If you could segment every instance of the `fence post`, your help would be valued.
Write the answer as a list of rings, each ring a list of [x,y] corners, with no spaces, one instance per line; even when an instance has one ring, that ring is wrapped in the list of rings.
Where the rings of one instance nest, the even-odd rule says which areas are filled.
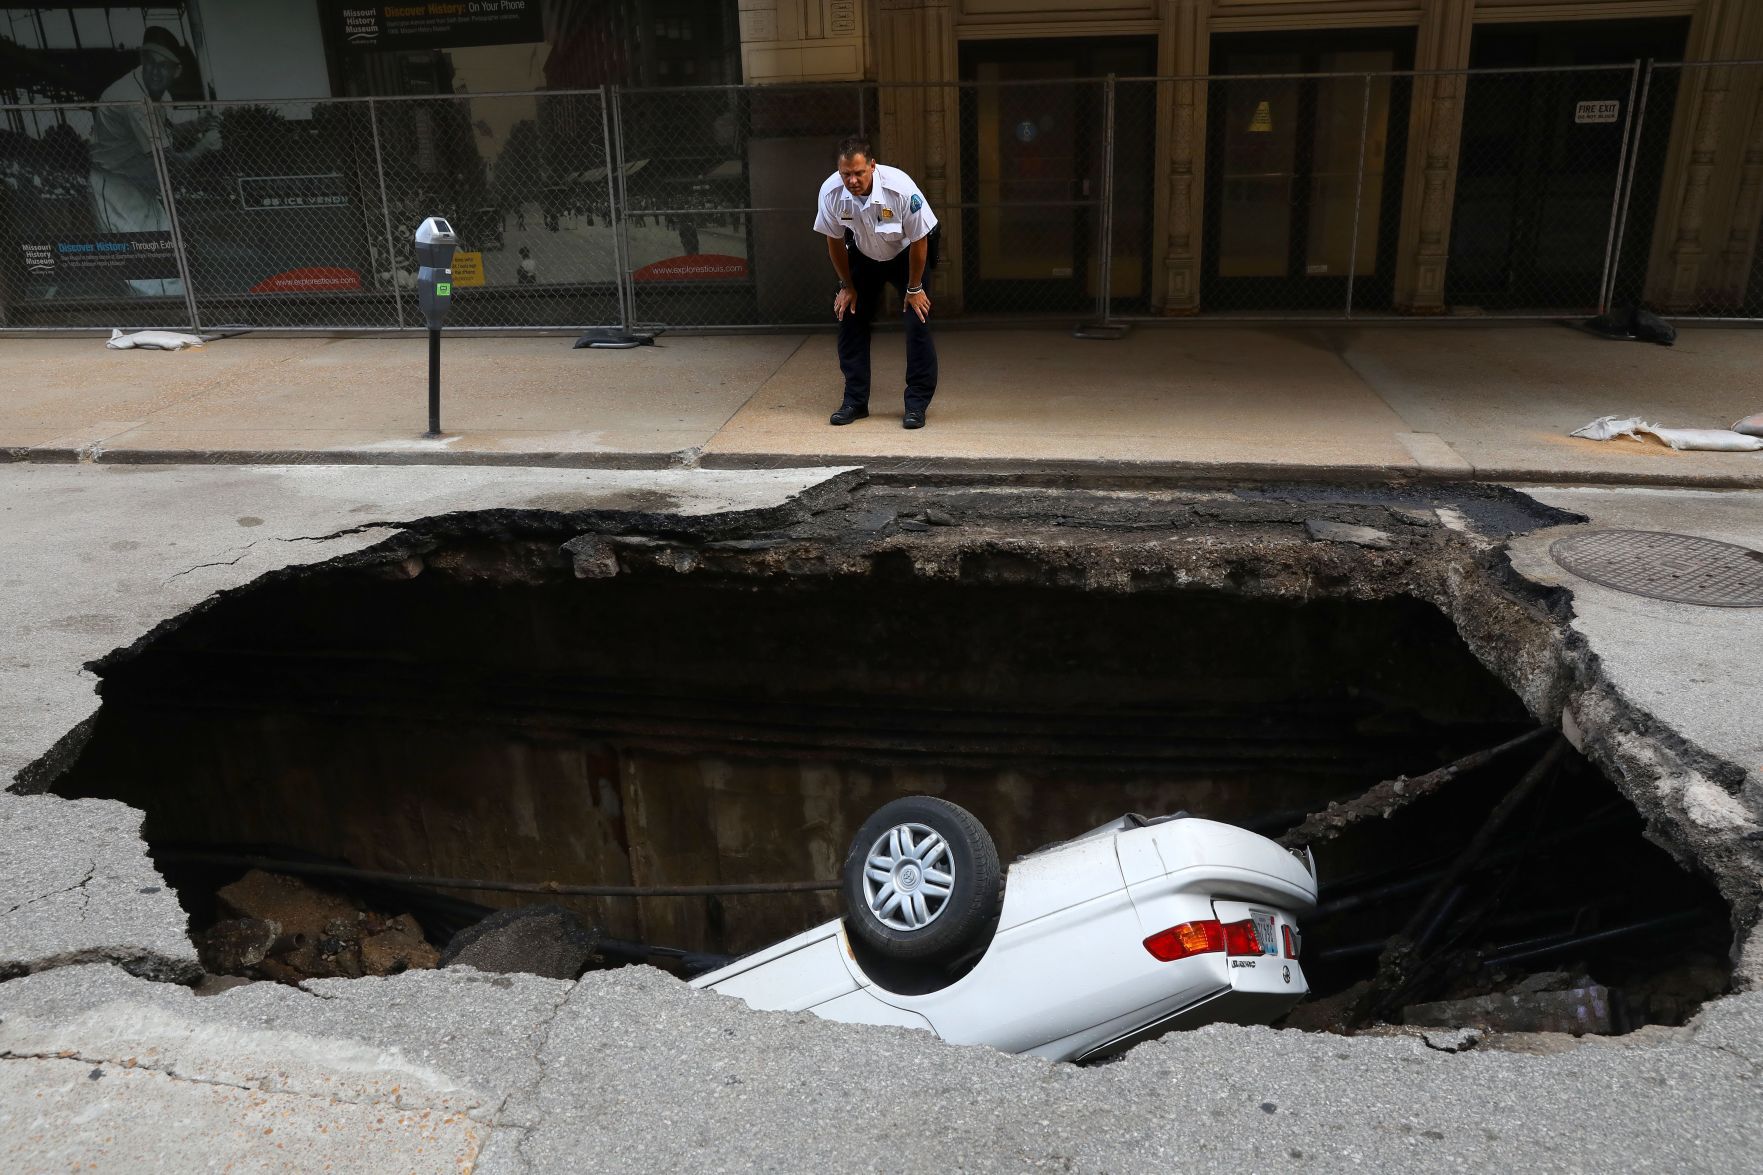
[[[609,210],[613,232],[615,278],[622,329],[628,334],[633,330],[635,316],[634,291],[629,264],[628,211],[625,202],[622,111],[618,85],[602,88],[603,131],[605,135],[607,155],[607,183]]]
[[[380,135],[377,119],[377,106],[374,97],[369,97],[367,101],[381,201],[387,248],[387,275],[393,298],[398,327],[401,331],[405,326],[403,303],[397,280],[396,248],[389,206],[389,196],[384,169]]]
[[[1112,302],[1112,273],[1115,189],[1114,181],[1116,142],[1116,74],[1110,73],[1105,77],[1103,95],[1103,160],[1100,226],[1100,256],[1098,260],[1098,321],[1105,326],[1110,322]]]
[[[1368,73],[1364,77],[1361,125],[1359,139],[1359,149],[1347,271],[1345,317],[1350,320],[1353,315],[1353,298],[1357,269],[1357,251],[1362,215],[1364,168],[1369,125],[1369,111],[1372,81],[1372,75]]]
[[[1640,136],[1644,131],[1646,109],[1653,71],[1653,59],[1646,59],[1637,103],[1635,97],[1634,77],[1631,76],[1631,99],[1630,118],[1625,124],[1623,161],[1619,166],[1617,205],[1620,210],[1614,212],[1611,236],[1608,244],[1604,285],[1600,292],[1599,313],[1607,313],[1617,279],[1635,175],[1640,157]],[[1628,157],[1628,147],[1631,140],[1634,144],[1633,159]],[[1637,74],[1641,71],[1642,62],[1637,60],[1633,65]],[[1627,175],[1619,174],[1624,167]]]
[[[199,334],[201,330],[188,261],[180,229],[169,168],[164,156],[163,129],[160,113],[152,99],[144,97],[143,102],[146,121],[149,132],[149,144],[160,188],[162,205],[166,213],[175,259],[178,269],[187,313],[192,331]]]
[[[1630,140],[1635,114],[1634,105],[1641,64],[1638,60],[1631,65],[1631,76],[1626,115],[1624,119],[1616,180],[1612,195],[1612,203],[1603,270],[1597,299],[1597,312],[1602,315],[1608,311],[1613,271],[1613,258],[1619,217],[1628,164]]]

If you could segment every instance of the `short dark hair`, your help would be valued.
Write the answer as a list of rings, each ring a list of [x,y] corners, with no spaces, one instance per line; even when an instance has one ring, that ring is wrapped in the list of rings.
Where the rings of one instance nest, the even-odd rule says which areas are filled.
[[[841,160],[848,159],[861,155],[870,163],[876,162],[870,139],[866,135],[854,134],[846,137],[838,144],[837,158]]]

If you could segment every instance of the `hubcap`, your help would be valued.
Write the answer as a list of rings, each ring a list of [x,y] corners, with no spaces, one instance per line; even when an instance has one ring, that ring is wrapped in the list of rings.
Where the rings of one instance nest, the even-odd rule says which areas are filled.
[[[872,914],[885,926],[900,931],[922,930],[936,920],[947,906],[955,879],[953,859],[949,844],[933,829],[920,823],[905,823],[889,829],[874,842],[866,857],[863,880],[865,899]]]

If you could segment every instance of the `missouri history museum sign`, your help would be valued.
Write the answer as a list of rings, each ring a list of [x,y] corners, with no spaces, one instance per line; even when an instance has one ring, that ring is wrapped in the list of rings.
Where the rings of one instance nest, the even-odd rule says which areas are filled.
[[[332,0],[328,14],[343,43],[357,49],[417,50],[544,41],[544,31],[539,0],[435,0],[425,3],[360,4],[342,0]]]

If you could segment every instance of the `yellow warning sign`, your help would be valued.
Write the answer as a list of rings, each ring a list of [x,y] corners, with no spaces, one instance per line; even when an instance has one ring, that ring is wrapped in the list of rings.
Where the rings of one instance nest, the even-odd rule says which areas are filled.
[[[484,279],[481,252],[473,251],[455,253],[452,265],[452,284],[462,287],[478,287],[484,285]]]
[[[1273,129],[1270,102],[1262,99],[1258,104],[1247,130],[1252,133],[1271,133]]]

